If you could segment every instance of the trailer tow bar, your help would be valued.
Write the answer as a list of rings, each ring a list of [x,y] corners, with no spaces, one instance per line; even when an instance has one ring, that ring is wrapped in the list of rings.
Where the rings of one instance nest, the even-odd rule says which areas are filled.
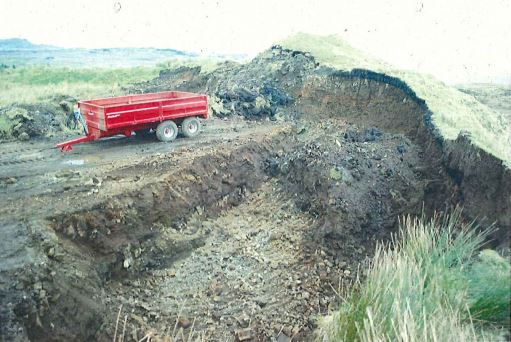
[[[88,135],[86,136],[85,136],[66,141],[55,145],[56,148],[60,148],[62,152],[67,152],[72,150],[72,145],[73,145],[94,140],[93,136]]]

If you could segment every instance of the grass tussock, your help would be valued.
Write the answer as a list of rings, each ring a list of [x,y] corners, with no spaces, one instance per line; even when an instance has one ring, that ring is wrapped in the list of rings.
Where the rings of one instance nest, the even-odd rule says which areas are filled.
[[[389,246],[380,245],[363,283],[358,282],[345,297],[338,311],[334,314],[320,321],[319,340],[326,341],[478,341],[504,339],[503,332],[509,330],[511,283],[509,262],[491,250],[479,251],[489,231],[480,232],[471,224],[462,223],[460,210],[456,210],[452,215],[440,218],[436,217],[432,219],[406,217],[401,223],[399,234]]]
[[[511,127],[511,122],[503,115],[476,100],[473,96],[462,92],[439,81],[432,76],[396,69],[388,64],[371,57],[350,46],[338,36],[319,36],[303,33],[299,33],[280,42],[282,46],[291,49],[310,52],[321,64],[342,70],[351,70],[357,68],[367,69],[399,78],[405,82],[414,90],[418,97],[424,100],[432,113],[433,121],[446,139],[456,139],[459,133],[463,131],[470,132],[473,143],[504,161],[511,168]]]

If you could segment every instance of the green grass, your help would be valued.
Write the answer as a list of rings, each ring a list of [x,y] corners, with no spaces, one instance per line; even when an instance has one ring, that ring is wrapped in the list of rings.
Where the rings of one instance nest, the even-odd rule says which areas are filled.
[[[121,88],[130,84],[149,80],[158,76],[160,69],[174,69],[181,66],[193,67],[200,66],[202,72],[211,72],[219,66],[222,60],[213,58],[194,58],[192,59],[180,59],[172,60],[150,67],[108,68],[70,68],[64,67],[30,66],[19,67],[15,69],[0,69],[0,107],[16,103],[32,104],[51,101],[60,97],[69,97],[77,99],[81,99],[124,95],[125,91]]]
[[[482,104],[469,94],[464,93],[437,80],[431,76],[409,71],[398,70],[387,64],[357,50],[347,44],[338,36],[321,36],[300,33],[278,43],[284,47],[295,50],[310,52],[316,59],[321,64],[342,70],[351,70],[355,68],[363,68],[387,74],[401,79],[405,82],[416,92],[417,96],[425,100],[432,113],[434,123],[446,139],[456,139],[460,131],[467,131],[471,134],[472,140],[476,145],[504,161],[511,167],[511,124],[507,118],[500,113]]]
[[[473,96],[480,102],[497,111],[503,114],[507,117],[507,120],[511,122],[511,85],[482,84],[465,84],[463,85],[457,85],[456,88],[463,92]]]
[[[485,250],[479,254],[479,261],[471,266],[467,279],[468,285],[468,292],[470,300],[469,305],[471,314],[473,318],[481,322],[487,322],[494,323],[509,327],[510,311],[510,300],[509,296],[510,286],[510,275],[511,269],[509,263],[494,251],[490,250]]]
[[[338,312],[320,321],[319,338],[325,341],[474,341],[499,339],[503,330],[509,329],[509,308],[511,295],[510,263],[491,250],[478,252],[488,232],[477,233],[476,227],[460,222],[461,211],[457,210],[450,216],[428,220],[408,217],[401,222],[400,233],[390,246],[379,246],[363,283],[358,282],[344,298]]]
[[[151,79],[157,76],[160,69],[159,67],[141,67],[106,69],[99,68],[87,69],[77,69],[36,66],[30,66],[13,69],[5,69],[0,71],[0,107],[14,103],[37,103],[50,101],[59,96],[66,96],[78,99],[111,96],[123,94],[122,87],[134,82],[139,82]]]

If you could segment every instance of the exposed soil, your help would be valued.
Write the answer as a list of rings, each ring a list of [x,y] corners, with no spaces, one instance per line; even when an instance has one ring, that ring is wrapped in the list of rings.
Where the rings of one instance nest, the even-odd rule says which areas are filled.
[[[69,131],[65,126],[67,115],[61,107],[56,103],[26,104],[14,104],[4,107],[0,107],[0,117],[1,121],[0,130],[0,141],[14,141],[12,140],[26,141],[32,138],[45,137],[50,137],[56,134],[62,135],[64,130]]]
[[[339,289],[361,275],[377,241],[388,240],[400,215],[445,210],[457,203],[466,206],[466,217],[497,222],[496,244],[506,244],[511,221],[511,173],[501,162],[473,147],[466,136],[454,141],[443,141],[436,132],[424,103],[400,80],[362,70],[346,73],[319,67],[311,55],[274,47],[245,65],[227,63],[208,75],[198,69],[182,68],[162,72],[156,80],[133,86],[132,93],[176,89],[209,93],[213,116],[199,137],[162,145],[150,138],[115,138],[78,146],[69,155],[50,148],[54,141],[3,144],[0,154],[0,196],[5,204],[0,210],[3,238],[0,244],[0,316],[4,340],[91,340],[110,341],[124,330],[125,340],[139,340],[149,333],[187,341],[189,336],[210,341],[248,340],[259,341],[311,340],[316,317],[337,306]]]

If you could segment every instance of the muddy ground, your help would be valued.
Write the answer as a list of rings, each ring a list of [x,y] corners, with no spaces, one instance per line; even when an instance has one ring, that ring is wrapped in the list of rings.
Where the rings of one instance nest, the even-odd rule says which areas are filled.
[[[466,206],[465,216],[497,224],[494,245],[507,245],[511,213],[511,175],[501,162],[472,146],[468,137],[462,136],[456,141],[444,141],[436,132],[425,104],[400,80],[365,71],[340,72],[319,66],[311,55],[276,47],[265,52],[246,65],[226,63],[212,73],[201,73],[199,68],[182,68],[162,72],[155,80],[130,87],[129,93],[177,89],[208,93],[213,114],[199,137],[163,145],[152,138],[115,138],[82,145],[65,155],[51,148],[57,139],[4,143],[0,152],[1,218],[2,229],[0,282],[2,337],[6,340],[89,340],[112,341],[115,335],[137,341],[149,334],[181,340],[233,341],[238,340],[268,341],[311,340],[317,316],[336,308],[341,289],[363,273],[377,241],[386,241],[396,229],[399,215],[446,210],[457,203]]]

